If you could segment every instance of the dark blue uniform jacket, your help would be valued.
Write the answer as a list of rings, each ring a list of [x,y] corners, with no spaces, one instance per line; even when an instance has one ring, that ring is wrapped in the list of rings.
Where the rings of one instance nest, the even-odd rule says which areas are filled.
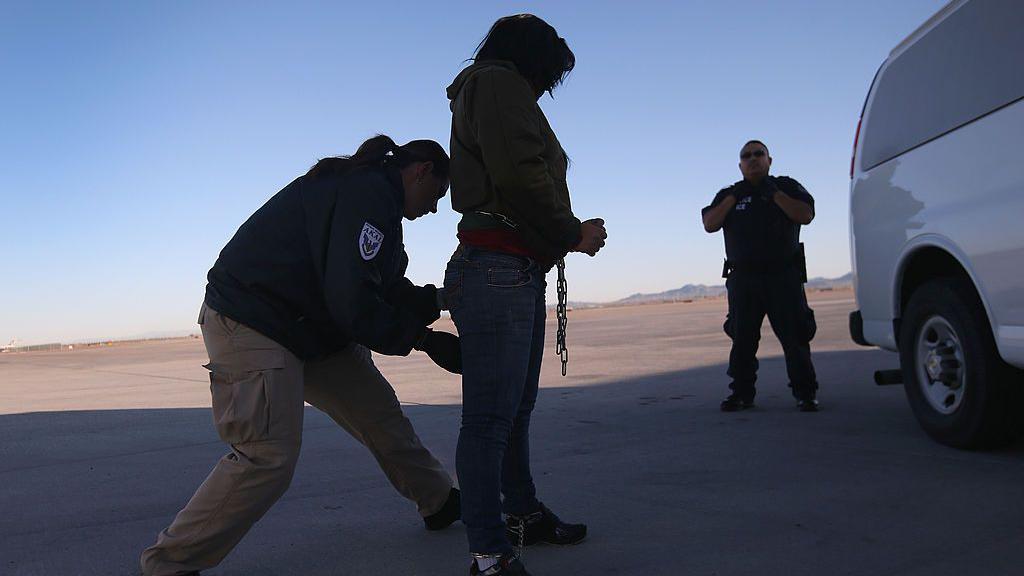
[[[402,239],[404,191],[398,170],[390,167],[357,168],[343,175],[301,176],[272,197],[243,224],[224,248],[209,273],[205,299],[208,307],[265,335],[306,360],[327,356],[354,341],[385,355],[407,355],[424,330],[426,322],[400,306],[411,291],[421,290],[404,277],[408,261]]]
[[[801,202],[814,206],[814,199],[797,180],[784,176],[768,176],[755,186],[745,180],[738,182],[720,191],[709,205],[702,210],[702,214],[717,205],[730,195],[737,195],[737,203],[726,218],[723,227],[727,258],[731,266],[736,269],[768,272],[785,268],[795,263],[799,257],[799,241],[800,225],[789,219],[779,206],[770,199],[776,189]]]

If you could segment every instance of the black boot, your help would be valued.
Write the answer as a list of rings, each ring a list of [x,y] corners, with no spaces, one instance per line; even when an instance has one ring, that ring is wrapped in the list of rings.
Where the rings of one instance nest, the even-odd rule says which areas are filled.
[[[441,530],[449,526],[461,517],[461,504],[460,491],[453,487],[450,491],[449,496],[442,508],[437,512],[423,518],[426,528],[432,531]]]
[[[476,560],[474,560],[469,571],[471,576],[530,576],[521,562],[511,553],[507,553],[502,555],[497,564],[480,571]]]
[[[525,516],[508,515],[506,520],[508,537],[513,546],[526,546],[539,542],[558,545],[570,545],[577,544],[585,539],[588,527],[584,524],[570,524],[562,521],[544,505],[540,503],[540,510]]]
[[[801,398],[797,401],[797,407],[800,412],[817,412],[820,408],[819,404],[814,395],[808,395]]]
[[[754,407],[753,397],[734,392],[721,402],[720,407],[721,411],[726,412],[734,412],[749,409]]]

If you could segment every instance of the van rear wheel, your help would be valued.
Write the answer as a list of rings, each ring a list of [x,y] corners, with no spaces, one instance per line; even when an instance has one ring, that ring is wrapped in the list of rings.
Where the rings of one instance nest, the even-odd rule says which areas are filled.
[[[1006,443],[1019,435],[1019,423],[1013,421],[1020,408],[1021,383],[1012,382],[1014,371],[999,357],[987,318],[971,285],[960,278],[943,278],[927,282],[913,292],[905,309],[899,336],[900,359],[906,393],[913,412],[924,430],[937,441],[957,448],[982,448]]]

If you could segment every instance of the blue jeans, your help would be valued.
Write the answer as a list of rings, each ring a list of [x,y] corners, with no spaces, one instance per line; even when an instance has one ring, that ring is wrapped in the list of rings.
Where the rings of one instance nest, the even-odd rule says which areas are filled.
[[[494,554],[511,551],[512,547],[506,536],[502,513],[524,515],[537,511],[540,507],[529,465],[529,423],[537,396],[544,341],[546,284],[544,274],[531,259],[461,245],[447,266],[444,285],[450,311],[460,336],[463,359],[463,413],[456,458],[456,465],[462,493],[462,518],[467,530],[470,552]]]

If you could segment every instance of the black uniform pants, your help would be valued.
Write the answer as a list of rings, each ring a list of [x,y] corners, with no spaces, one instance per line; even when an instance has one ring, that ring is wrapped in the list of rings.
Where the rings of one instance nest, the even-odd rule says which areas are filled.
[[[813,314],[807,303],[800,272],[795,266],[780,271],[763,273],[756,272],[732,271],[726,283],[728,294],[728,314],[724,328],[733,341],[730,356],[728,375],[733,379],[729,389],[750,398],[754,397],[758,365],[756,356],[763,319],[767,315],[773,330],[783,347],[788,375],[793,395],[798,398],[813,395],[818,387],[814,368],[811,359],[809,343],[817,330]]]

